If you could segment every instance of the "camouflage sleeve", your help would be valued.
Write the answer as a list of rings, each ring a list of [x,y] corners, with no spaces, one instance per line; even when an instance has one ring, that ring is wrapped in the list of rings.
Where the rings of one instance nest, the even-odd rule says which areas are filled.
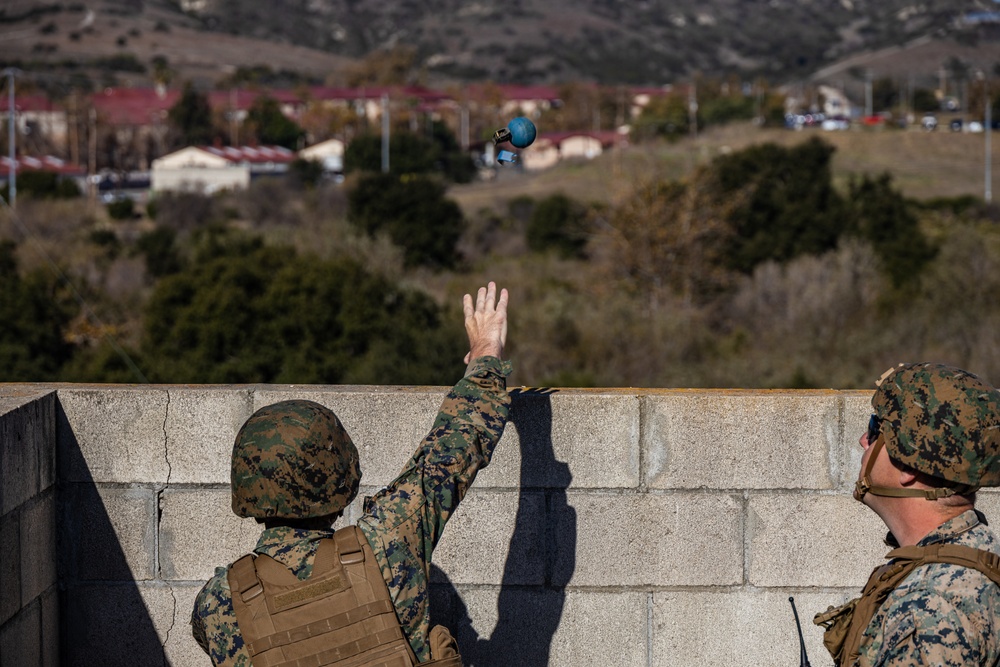
[[[902,613],[887,614],[883,628],[883,642],[874,665],[880,667],[917,667],[925,665],[933,665],[941,667],[968,667],[993,663],[980,660],[986,658],[981,651],[979,634],[972,618],[960,609],[947,597],[939,594],[915,596],[895,607]]]
[[[510,399],[506,391],[506,376],[509,372],[509,364],[494,357],[483,357],[473,361],[466,374],[445,397],[433,426],[398,477],[367,504],[365,512],[377,525],[375,532],[419,531],[412,536],[418,539],[424,562],[428,563],[447,521],[472,484],[479,470],[488,465],[507,421]]]
[[[196,642],[206,654],[210,654],[210,648],[208,643],[204,621],[198,613],[197,603],[192,612],[190,622],[192,630],[192,634]]]
[[[196,641],[211,659],[212,664],[227,667],[250,667],[250,658],[244,647],[244,643],[236,621],[227,580],[227,568],[216,568],[216,573],[203,587],[195,599],[191,617],[192,634]]]
[[[403,628],[419,659],[426,660],[428,655],[426,643],[429,619],[427,581],[432,553],[448,520],[472,484],[479,470],[489,464],[508,417],[510,399],[505,388],[511,365],[494,357],[483,357],[472,361],[465,375],[445,397],[433,426],[399,476],[387,487],[365,502],[363,516],[357,521],[376,554]]]

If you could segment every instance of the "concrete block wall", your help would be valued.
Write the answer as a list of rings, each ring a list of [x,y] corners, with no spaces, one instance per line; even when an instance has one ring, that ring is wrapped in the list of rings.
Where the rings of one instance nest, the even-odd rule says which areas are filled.
[[[797,664],[799,648],[788,596],[796,598],[812,665],[830,664],[811,616],[854,595],[886,551],[882,522],[849,496],[861,457],[856,439],[868,421],[870,391],[554,390],[516,393],[510,422],[492,461],[450,523],[435,554],[431,614],[454,629],[468,664],[689,666]],[[59,621],[63,664],[208,665],[208,660],[191,638],[188,620],[197,590],[215,570],[253,548],[260,527],[230,513],[229,457],[237,429],[256,408],[287,398],[312,398],[336,411],[359,447],[364,472],[362,497],[392,480],[430,427],[446,388],[275,386],[114,386],[47,385],[54,432],[48,434],[58,446],[58,577],[62,593]],[[988,515],[1000,516],[1000,494],[983,493],[981,505]],[[6,553],[13,549],[5,504],[3,577],[11,580]],[[0,420],[35,428],[10,416],[22,408],[13,407]],[[52,502],[43,499],[18,502],[30,510]],[[42,646],[52,645],[39,611]],[[357,519],[361,499],[348,510],[346,521]],[[0,384],[0,395],[19,388]],[[11,483],[4,458],[4,487]]]
[[[59,664],[58,606],[56,551],[55,393],[26,387],[11,388],[0,389],[0,664],[25,667],[54,666]]]

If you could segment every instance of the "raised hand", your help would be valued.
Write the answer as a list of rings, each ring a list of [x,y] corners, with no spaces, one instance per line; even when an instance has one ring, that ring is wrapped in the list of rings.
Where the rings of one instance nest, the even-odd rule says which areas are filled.
[[[496,284],[492,281],[485,287],[480,287],[474,303],[472,296],[466,293],[463,298],[463,306],[465,317],[465,326],[469,341],[470,350],[465,357],[465,364],[473,359],[484,356],[502,357],[507,335],[507,307],[509,295],[506,289],[500,290],[498,299]]]

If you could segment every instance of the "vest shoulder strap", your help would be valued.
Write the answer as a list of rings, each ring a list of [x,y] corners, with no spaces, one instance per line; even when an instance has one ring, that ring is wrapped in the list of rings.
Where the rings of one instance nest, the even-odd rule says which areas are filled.
[[[911,546],[894,549],[885,556],[890,562],[874,570],[860,597],[837,609],[817,616],[816,623],[826,626],[824,641],[839,666],[853,665],[858,658],[864,633],[875,614],[893,590],[899,586],[914,570],[925,565],[940,563],[952,564],[978,570],[996,584],[1000,586],[1000,555],[985,550],[954,544],[934,544],[923,546]]]
[[[975,569],[981,572],[996,584],[1000,586],[1000,554],[985,550],[956,544],[932,544],[921,547],[917,546],[897,548],[889,552],[885,558],[913,561],[916,567],[927,564],[940,563],[953,564]]]

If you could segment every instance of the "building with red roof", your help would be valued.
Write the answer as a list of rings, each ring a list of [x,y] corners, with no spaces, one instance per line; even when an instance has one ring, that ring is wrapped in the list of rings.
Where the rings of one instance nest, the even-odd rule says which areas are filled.
[[[283,174],[287,172],[290,164],[298,157],[293,151],[279,146],[235,147],[191,146],[152,161],[151,191],[194,191],[208,194],[222,190],[237,190],[247,188],[252,179],[260,176]]]

